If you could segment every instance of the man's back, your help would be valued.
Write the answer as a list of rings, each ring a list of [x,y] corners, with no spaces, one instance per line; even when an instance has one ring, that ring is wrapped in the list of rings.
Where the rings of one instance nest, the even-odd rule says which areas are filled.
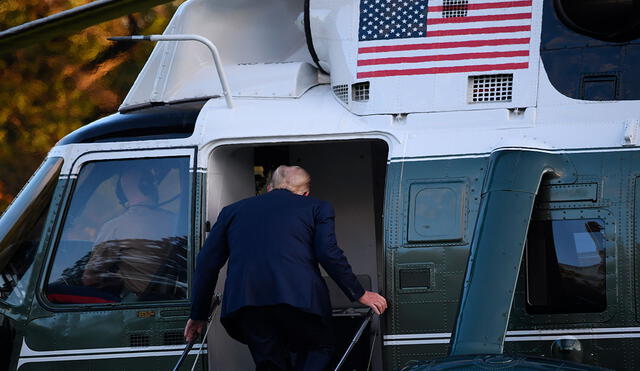
[[[193,289],[191,316],[185,328],[185,337],[188,341],[203,331],[212,293],[215,288],[219,271],[228,259],[227,279],[225,285],[221,321],[230,336],[248,345],[258,370],[291,369],[291,352],[296,353],[295,369],[324,370],[331,358],[333,337],[328,319],[331,309],[327,287],[320,275],[318,264],[322,266],[350,300],[358,300],[381,314],[386,308],[386,300],[376,293],[366,292],[359,283],[336,241],[333,209],[329,203],[309,197],[311,177],[300,167],[282,165],[274,171],[267,194],[243,200],[223,208],[198,257]]]
[[[326,285],[320,274],[318,263],[322,264],[347,292],[353,301],[362,295],[362,289],[352,275],[350,267],[336,243],[334,232],[334,213],[330,204],[313,198],[297,195],[287,190],[278,189],[263,195],[246,199],[226,207],[220,214],[219,221],[225,226],[229,259],[223,309],[223,316],[245,306],[262,306],[280,304],[288,304],[307,312],[325,316],[330,316],[330,304]]]

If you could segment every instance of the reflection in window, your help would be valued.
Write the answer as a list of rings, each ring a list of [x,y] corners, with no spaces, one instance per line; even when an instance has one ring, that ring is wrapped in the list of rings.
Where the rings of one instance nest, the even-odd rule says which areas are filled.
[[[49,300],[58,303],[103,303],[186,299],[187,266],[186,259],[190,190],[188,171],[189,159],[185,157],[125,160],[92,162],[84,165],[79,175],[49,275],[46,293]]]
[[[25,289],[26,283],[29,279],[37,249],[42,237],[44,225],[63,162],[62,158],[49,158],[42,165],[4,214],[0,222],[0,298],[13,305],[19,304],[25,296]]]
[[[584,219],[580,220],[554,220],[532,221],[528,236],[526,254],[527,292],[527,312],[532,313],[572,313],[603,312],[606,308],[604,221],[597,219]]]

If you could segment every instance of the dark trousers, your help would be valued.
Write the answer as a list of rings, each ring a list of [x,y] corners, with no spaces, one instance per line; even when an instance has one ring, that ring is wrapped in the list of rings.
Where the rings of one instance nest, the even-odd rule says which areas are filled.
[[[255,363],[257,371],[324,371],[328,369],[334,351],[333,340],[333,333],[328,319],[312,314],[304,312],[288,305],[275,305],[260,307],[245,307],[234,313],[229,317],[223,319],[223,324],[232,337],[248,345]]]

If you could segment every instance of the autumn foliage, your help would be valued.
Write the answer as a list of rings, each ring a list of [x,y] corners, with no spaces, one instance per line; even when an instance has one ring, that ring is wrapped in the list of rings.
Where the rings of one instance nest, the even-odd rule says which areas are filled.
[[[146,43],[114,43],[107,40],[107,36],[162,33],[180,1],[171,3],[97,25],[73,35],[37,44],[10,54],[0,55],[0,146],[0,212],[3,211],[56,142],[70,132],[101,117],[116,111],[154,46]],[[87,3],[87,0],[5,0],[0,2],[0,31],[5,29]]]

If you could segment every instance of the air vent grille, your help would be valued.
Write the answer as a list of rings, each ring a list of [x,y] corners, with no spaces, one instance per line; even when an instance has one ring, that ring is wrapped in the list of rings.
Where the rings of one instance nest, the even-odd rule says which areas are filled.
[[[346,84],[342,84],[340,85],[336,85],[332,87],[333,91],[337,98],[344,102],[346,104],[348,104],[349,93],[348,88],[349,90],[349,86]]]
[[[361,102],[368,101],[369,99],[369,92],[370,84],[367,80],[367,82],[363,82],[354,84],[352,86],[352,100],[355,101]]]
[[[468,10],[468,0],[444,0],[443,4],[442,13],[442,18],[466,17]]]
[[[513,74],[499,74],[495,75],[491,75],[469,76],[469,88],[468,97],[469,103],[498,102],[508,102],[512,100],[513,88]]]
[[[131,347],[146,347],[150,346],[150,339],[149,335],[145,334],[131,334],[130,337],[130,343]]]
[[[428,266],[424,268],[418,268],[400,269],[400,285],[401,289],[430,288],[431,284],[431,270]]]
[[[183,335],[184,334],[180,331],[172,331],[168,332],[164,332],[164,344],[167,345],[180,345],[185,343]]]

